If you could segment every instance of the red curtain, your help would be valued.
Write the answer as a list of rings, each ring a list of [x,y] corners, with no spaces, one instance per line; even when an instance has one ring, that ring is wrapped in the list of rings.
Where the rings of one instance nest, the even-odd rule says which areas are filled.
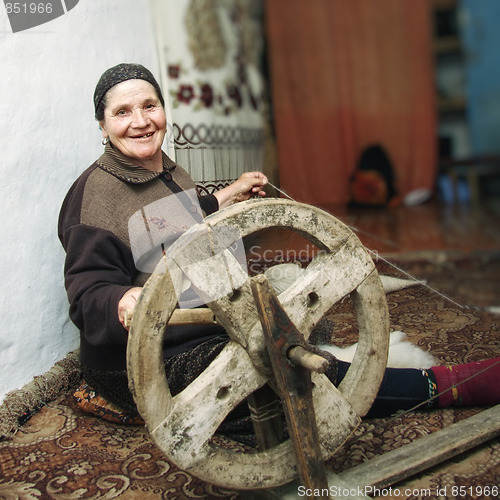
[[[317,205],[346,203],[349,198],[349,179],[364,148],[373,144],[380,144],[385,148],[395,168],[397,191],[403,196],[417,187],[433,189],[435,178],[436,144],[436,116],[431,39],[431,14],[429,0],[410,1],[395,0],[266,0],[266,28],[268,41],[272,91],[281,187],[295,199]]]

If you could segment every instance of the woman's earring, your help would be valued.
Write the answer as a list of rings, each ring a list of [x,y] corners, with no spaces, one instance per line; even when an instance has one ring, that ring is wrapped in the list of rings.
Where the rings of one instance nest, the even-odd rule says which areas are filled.
[[[109,143],[109,139],[110,138],[106,137],[102,139],[102,143],[103,145],[107,145]]]

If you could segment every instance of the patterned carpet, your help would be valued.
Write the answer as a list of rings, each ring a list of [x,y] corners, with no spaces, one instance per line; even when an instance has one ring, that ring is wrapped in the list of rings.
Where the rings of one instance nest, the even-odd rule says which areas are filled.
[[[75,406],[69,392],[64,392],[29,419],[12,439],[0,442],[0,499],[180,499],[237,499],[241,496],[236,492],[209,485],[180,470],[165,458],[148,436],[144,428],[109,423],[83,413]],[[500,355],[499,316],[480,309],[465,309],[421,286],[388,294],[391,329],[405,331],[412,341],[429,350],[443,363],[461,363]],[[480,411],[474,408],[468,409],[413,412],[391,418],[365,420],[338,455],[332,458],[327,464],[330,469],[339,472],[440,429]],[[406,496],[405,498],[436,498],[438,489],[446,488],[450,499],[453,486],[465,488],[463,498],[489,498],[478,494],[477,488],[496,487],[500,484],[500,440],[496,439],[415,477],[399,487],[425,491],[423,495]],[[328,314],[335,324],[332,337],[340,344],[350,344],[356,337],[355,320],[350,302],[345,300]],[[399,274],[380,263],[382,274]],[[453,281],[453,269],[449,269],[448,279]]]

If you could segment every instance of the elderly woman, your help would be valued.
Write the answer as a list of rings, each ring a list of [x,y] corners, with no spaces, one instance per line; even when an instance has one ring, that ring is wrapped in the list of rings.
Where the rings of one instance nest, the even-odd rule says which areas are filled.
[[[125,312],[133,308],[148,275],[138,270],[132,254],[128,224],[131,216],[153,202],[186,190],[195,190],[195,185],[187,173],[161,150],[166,131],[166,118],[162,93],[156,80],[149,70],[138,64],[121,64],[106,71],[99,80],[94,93],[95,116],[100,125],[105,149],[101,157],[78,178],[69,191],[62,206],[59,222],[59,237],[67,254],[65,266],[65,282],[70,303],[70,317],[81,332],[80,355],[84,379],[94,392],[132,414],[136,410],[127,386],[126,367],[127,330],[124,326]],[[267,183],[267,177],[259,172],[247,172],[231,185],[211,195],[198,197],[202,215],[208,215],[221,208],[257,195],[265,195],[262,189]],[[217,327],[195,328],[177,327],[169,335],[169,344],[166,348],[166,357],[184,352],[224,333]]]
[[[96,87],[94,97],[95,115],[101,128],[105,150],[101,157],[76,180],[66,197],[61,210],[59,222],[59,237],[66,251],[65,282],[70,303],[70,317],[80,331],[80,356],[85,385],[75,394],[81,407],[109,419],[126,423],[141,421],[127,383],[126,365],[127,331],[125,324],[125,313],[133,308],[148,276],[137,264],[131,248],[129,221],[132,216],[151,204],[168,196],[195,189],[195,185],[187,173],[161,150],[166,130],[166,119],[161,89],[153,76],[145,67],[134,64],[121,64],[104,72]],[[500,400],[498,359],[449,368],[437,367],[427,370],[388,369],[370,415],[385,415],[420,404],[432,406],[491,404]],[[164,360],[169,386],[173,394],[180,391],[199,375],[220,352],[229,338],[219,326],[191,326],[168,327],[164,349]],[[212,195],[199,197],[200,216],[207,215],[221,208],[257,195],[263,196],[267,178],[260,172],[250,172],[242,175],[236,182]],[[226,420],[220,430],[245,442],[252,432],[247,409],[241,404]],[[324,353],[331,361],[330,379],[337,385],[349,366]],[[478,372],[479,377],[465,383],[461,382]]]

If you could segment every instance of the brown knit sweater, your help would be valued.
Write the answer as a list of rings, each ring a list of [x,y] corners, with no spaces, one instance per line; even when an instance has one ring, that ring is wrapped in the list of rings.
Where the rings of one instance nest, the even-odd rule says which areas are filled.
[[[59,238],[66,252],[65,272],[65,284],[70,304],[70,317],[80,331],[80,353],[82,364],[101,370],[125,370],[127,333],[118,320],[118,302],[128,289],[145,284],[148,275],[136,268],[129,238],[129,219],[145,207],[172,194],[196,188],[188,173],[163,154],[164,172],[156,173],[139,167],[108,144],[103,155],[79,177],[70,189],[64,201],[60,212],[58,230]],[[197,342],[196,332],[179,330],[168,336],[172,353],[182,351],[184,347]],[[219,209],[217,199],[212,195],[199,197],[202,214],[207,215]],[[177,215],[173,212],[169,218],[175,219]]]

